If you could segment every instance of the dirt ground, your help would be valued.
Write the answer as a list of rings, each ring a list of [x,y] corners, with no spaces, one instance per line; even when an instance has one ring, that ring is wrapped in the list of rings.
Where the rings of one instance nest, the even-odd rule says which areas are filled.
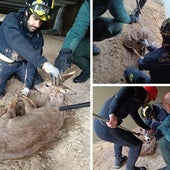
[[[93,163],[93,169],[96,170],[102,170],[106,169],[107,170],[113,170],[114,168],[114,153],[113,144],[108,142],[101,141],[94,144]],[[154,154],[146,156],[140,156],[137,161],[136,164],[137,167],[143,166],[147,168],[147,170],[156,170],[165,166],[165,163],[161,155],[160,149],[157,146],[156,151]],[[120,170],[125,170],[126,166],[125,164]],[[128,154],[124,149],[123,154],[128,156]]]
[[[35,154],[31,157],[26,159],[20,160],[13,160],[0,162],[0,170],[69,170],[85,170],[90,169],[90,123],[90,107],[84,107],[86,108],[81,108],[69,111],[67,113],[66,119],[64,124],[58,135],[53,139],[51,146],[47,149]],[[64,85],[70,88],[71,90],[76,91],[77,94],[68,96],[69,100],[68,99],[68,104],[74,104],[86,102],[90,102],[90,80],[86,81],[87,82],[81,84],[77,84],[73,83],[73,78],[80,73],[80,68],[75,67],[76,71],[75,75],[65,82]],[[59,51],[63,41],[63,37],[44,35],[45,39],[44,54],[51,63],[54,63],[55,58]],[[7,92],[5,96],[0,100],[0,113],[2,113],[8,105],[11,102],[15,95],[19,93],[23,86],[24,85],[15,79],[11,79],[8,84],[7,88]],[[44,80],[48,80],[50,76],[43,71],[43,70],[39,70]]]
[[[93,83],[97,83],[101,84],[108,83],[106,84],[119,83],[126,83],[124,77],[124,70],[129,66],[137,66],[137,62],[138,58],[133,52],[129,52],[123,45],[123,38],[128,32],[129,31],[135,28],[139,28],[137,29],[143,28],[151,32],[151,34],[153,37],[153,42],[157,47],[161,46],[160,26],[165,18],[165,12],[162,1],[156,0],[148,0],[143,9],[142,10],[142,14],[140,15],[140,19],[139,23],[133,24],[132,25],[124,24],[122,33],[112,38],[99,42],[94,42],[101,50],[101,54],[97,56],[94,57],[93,62]],[[125,2],[124,0],[125,6],[129,14],[132,14],[136,6],[136,1],[126,0]],[[111,16],[109,12],[105,12],[104,16]]]

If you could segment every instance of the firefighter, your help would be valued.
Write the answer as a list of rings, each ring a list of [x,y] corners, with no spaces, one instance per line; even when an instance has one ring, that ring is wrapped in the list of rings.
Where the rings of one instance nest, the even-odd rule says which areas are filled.
[[[154,47],[156,48],[150,46],[147,41],[143,41],[142,43],[150,50],[145,56],[138,60],[138,66],[139,70],[133,67],[130,67],[126,69],[124,73],[125,75],[125,77],[128,83],[170,83],[170,78],[168,75],[170,71],[170,18],[169,18],[165,20],[164,20],[160,29],[160,32],[162,36],[163,41],[162,42],[162,46],[159,48]],[[145,70],[149,71],[149,75],[146,74],[142,71],[138,71],[141,70]]]
[[[47,60],[42,54],[42,50],[44,43],[42,34],[40,30],[43,22],[50,20],[50,15],[54,5],[54,0],[26,0],[26,7],[16,12],[11,13],[6,16],[2,23],[0,27],[0,87],[0,96],[3,97],[5,93],[5,89],[7,84],[8,79],[14,74],[20,81],[24,83],[24,89],[22,90],[22,94],[27,95],[29,91],[34,85],[34,84],[42,82],[42,78],[40,76],[37,71],[37,67],[44,69],[48,73],[55,77],[59,77],[59,70],[47,61]]]

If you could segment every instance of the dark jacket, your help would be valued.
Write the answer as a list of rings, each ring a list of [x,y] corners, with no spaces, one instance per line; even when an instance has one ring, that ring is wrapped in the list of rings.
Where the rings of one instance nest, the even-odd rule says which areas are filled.
[[[21,9],[20,11],[16,13],[9,13],[3,21],[0,27],[0,53],[1,53],[9,58],[14,59],[12,60],[17,60],[18,56],[22,57],[25,60],[30,63],[35,67],[40,67],[40,69],[46,60],[44,56],[42,56],[42,48],[44,43],[43,40],[42,33],[39,31],[33,33],[28,30],[26,26],[26,22],[24,18],[25,9]]]
[[[157,49],[146,54],[143,59],[139,59],[138,64],[138,68],[141,70],[149,70],[149,71],[151,78],[151,83],[170,83],[170,76],[168,76],[170,72],[170,47],[163,46],[163,47]]]
[[[114,114],[118,119],[118,124],[119,126],[122,122],[122,119],[126,118],[129,114],[130,115],[137,125],[147,130],[151,129],[143,122],[138,112],[138,110],[144,102],[146,98],[147,95],[146,92],[143,87],[122,87],[120,91],[105,102],[99,114],[100,115],[105,118],[109,120],[109,114]]]

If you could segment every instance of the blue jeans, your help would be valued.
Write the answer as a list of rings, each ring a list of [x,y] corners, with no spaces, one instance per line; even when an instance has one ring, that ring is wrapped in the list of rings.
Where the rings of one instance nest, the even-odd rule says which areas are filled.
[[[110,128],[103,122],[99,120],[95,119],[94,122],[94,129],[95,131],[97,136],[103,140],[113,143],[114,143],[115,157],[115,158],[119,158],[122,157],[122,147],[125,146],[129,147],[129,153],[126,168],[129,170],[133,169],[140,153],[142,145],[142,141],[140,140],[136,137],[130,132],[124,130],[120,128]]]
[[[38,83],[42,82],[42,78],[38,74],[37,69],[30,64],[29,64],[26,62],[17,62],[10,64],[7,63],[1,60],[0,61],[0,95],[5,93],[5,87],[6,89],[7,82],[12,75],[14,75],[22,82],[26,84],[24,85],[30,89],[33,87],[35,79],[36,78],[37,83]],[[38,82],[37,80],[38,78]]]

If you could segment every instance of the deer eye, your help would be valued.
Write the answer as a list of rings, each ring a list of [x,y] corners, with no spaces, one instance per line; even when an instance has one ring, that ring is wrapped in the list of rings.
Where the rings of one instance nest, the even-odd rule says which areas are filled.
[[[47,84],[44,86],[49,87],[49,85]]]

